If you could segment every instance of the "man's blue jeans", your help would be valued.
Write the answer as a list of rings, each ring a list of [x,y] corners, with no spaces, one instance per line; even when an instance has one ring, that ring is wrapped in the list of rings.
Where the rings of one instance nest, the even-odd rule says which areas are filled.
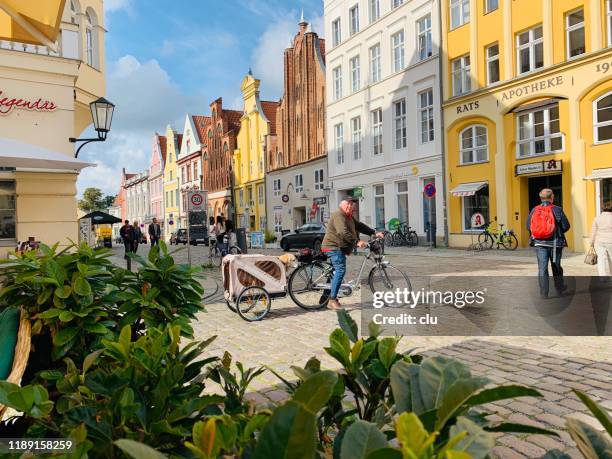
[[[334,268],[334,274],[332,278],[331,283],[330,299],[334,300],[336,299],[343,280],[346,272],[346,255],[342,251],[338,250],[337,251],[327,252],[327,255],[332,264]]]
[[[541,295],[547,296],[549,292],[549,279],[548,266],[549,262],[551,265],[555,288],[559,294],[565,289],[563,277],[563,270],[561,266],[562,247],[556,247],[556,254],[553,261],[553,254],[555,250],[553,247],[535,246],[538,263],[538,276],[540,291]]]

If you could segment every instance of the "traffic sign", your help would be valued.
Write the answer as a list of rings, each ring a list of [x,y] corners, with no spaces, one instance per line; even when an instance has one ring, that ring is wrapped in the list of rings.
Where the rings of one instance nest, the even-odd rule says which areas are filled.
[[[188,211],[205,211],[207,204],[207,197],[205,192],[199,191],[188,191]]]
[[[289,195],[285,194],[281,197],[282,202],[287,203],[289,202]]]
[[[435,197],[436,193],[436,189],[434,184],[433,183],[429,183],[424,186],[423,192],[427,198],[431,198]]]

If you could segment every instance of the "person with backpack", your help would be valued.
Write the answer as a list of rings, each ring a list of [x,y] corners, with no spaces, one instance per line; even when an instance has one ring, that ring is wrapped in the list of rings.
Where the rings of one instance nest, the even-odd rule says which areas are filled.
[[[541,298],[547,298],[549,293],[549,281],[548,264],[551,264],[555,288],[558,294],[562,295],[566,287],[563,277],[563,270],[561,266],[562,251],[567,245],[565,234],[570,228],[570,223],[562,208],[554,205],[554,194],[551,189],[545,188],[540,191],[539,196],[542,204],[533,207],[527,220],[527,227],[530,232],[530,245],[535,247],[538,263],[538,276]]]

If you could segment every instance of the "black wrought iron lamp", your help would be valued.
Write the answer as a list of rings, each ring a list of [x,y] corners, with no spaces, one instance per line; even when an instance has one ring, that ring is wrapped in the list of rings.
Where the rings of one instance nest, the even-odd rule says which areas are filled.
[[[83,142],[76,151],[75,158],[77,158],[80,151],[87,144],[94,142],[105,141],[111,128],[112,121],[115,105],[109,101],[102,97],[90,103],[90,108],[95,131],[97,132],[97,138],[84,138],[84,139],[68,138],[71,143]]]

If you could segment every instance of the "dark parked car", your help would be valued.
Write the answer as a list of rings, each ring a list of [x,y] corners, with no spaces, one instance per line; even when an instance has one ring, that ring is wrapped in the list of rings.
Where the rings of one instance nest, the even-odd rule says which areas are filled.
[[[170,240],[170,245],[174,244],[176,245],[181,244],[186,245],[188,241],[187,233],[187,229],[179,229],[172,233]],[[190,236],[190,241],[191,245],[196,245],[201,244],[208,245],[208,238],[204,230],[194,230]]]
[[[280,245],[283,250],[288,251],[303,248],[311,248],[316,252],[320,252],[322,241],[325,235],[325,226],[320,223],[309,223],[298,228],[293,232],[285,235],[281,238]]]
[[[171,246],[173,244],[177,245],[182,242],[183,246],[187,244],[187,233],[186,229],[178,229],[172,233],[170,238],[170,242]]]

